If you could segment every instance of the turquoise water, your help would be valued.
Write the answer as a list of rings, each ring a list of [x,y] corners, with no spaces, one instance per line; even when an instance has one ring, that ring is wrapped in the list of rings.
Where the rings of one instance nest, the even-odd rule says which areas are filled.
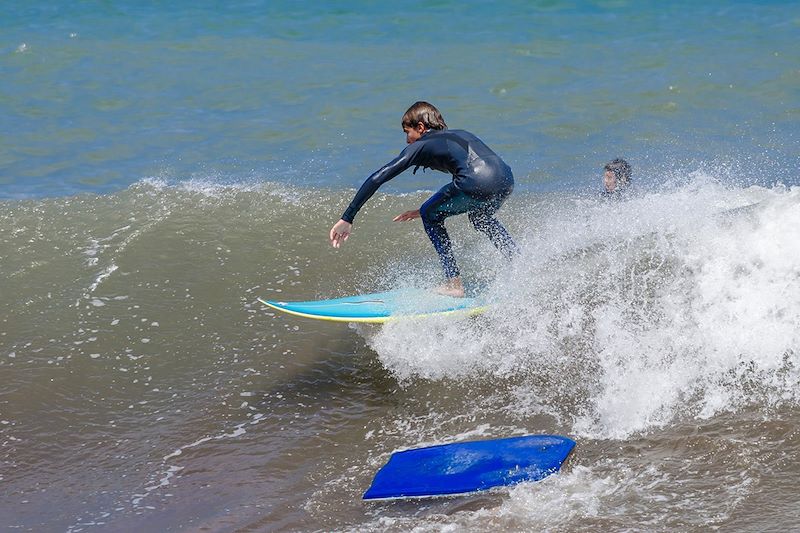
[[[514,2],[146,2],[0,2],[0,528],[18,531],[709,531],[798,530],[797,480],[800,462],[800,188],[800,3],[515,1]],[[353,235],[340,250],[329,246],[327,235],[363,179],[405,147],[399,116],[417,98],[439,105],[450,126],[474,131],[511,164],[519,185],[498,214],[522,250],[510,266],[463,216],[447,220],[465,283],[482,288],[489,307],[481,316],[402,321],[376,327],[305,320],[269,310],[256,300],[312,300],[440,283],[436,256],[418,222],[392,223],[395,214],[418,207],[448,177],[434,172],[405,173],[383,187],[360,212]],[[527,434],[564,434],[578,443],[561,472],[543,481],[476,495],[427,501],[363,502],[360,497],[393,451],[414,447]],[[633,163],[635,191],[619,202],[599,198],[602,164],[620,155]]]
[[[216,182],[269,181],[307,186],[351,187],[404,146],[398,118],[411,102],[424,98],[438,105],[451,125],[475,131],[510,162],[522,187],[535,190],[591,187],[599,166],[620,154],[632,160],[640,176],[658,181],[660,171],[705,163],[734,165],[745,171],[768,168],[744,179],[770,183],[795,180],[799,149],[796,124],[800,114],[800,53],[796,44],[800,29],[800,8],[796,3],[696,2],[507,2],[500,5],[441,1],[392,4],[364,2],[307,3],[273,2],[196,3],[192,2],[83,2],[73,6],[44,3],[6,3],[0,10],[0,134],[0,198],[34,197],[117,191],[150,176],[176,181],[200,177]],[[405,176],[391,185],[398,191],[438,186],[439,178]]]

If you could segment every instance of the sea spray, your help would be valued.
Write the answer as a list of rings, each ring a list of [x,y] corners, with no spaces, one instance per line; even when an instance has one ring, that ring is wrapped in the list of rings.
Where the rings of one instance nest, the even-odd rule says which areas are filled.
[[[523,256],[497,277],[485,293],[492,307],[482,317],[394,323],[366,335],[384,365],[400,379],[455,379],[524,380],[555,414],[571,417],[573,431],[579,435],[618,438],[664,425],[679,416],[707,416],[759,402],[764,393],[770,402],[797,402],[797,356],[800,340],[800,244],[790,230],[800,224],[800,188],[728,188],[702,174],[678,188],[639,194],[626,201],[610,203],[576,198],[536,210],[514,212],[530,230],[522,235]],[[569,391],[568,413],[560,400]]]

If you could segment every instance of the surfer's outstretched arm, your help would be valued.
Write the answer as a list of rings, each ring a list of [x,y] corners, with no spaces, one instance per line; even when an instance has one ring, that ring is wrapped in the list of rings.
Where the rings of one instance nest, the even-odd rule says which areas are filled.
[[[412,165],[419,150],[420,146],[408,146],[400,155],[382,167],[365,180],[339,221],[330,229],[329,236],[333,247],[338,248],[349,236],[352,230],[352,223],[356,215],[363,205],[369,200],[382,184],[397,176]]]
[[[346,241],[348,239],[352,229],[352,224],[344,220],[339,220],[331,229],[329,233],[331,244],[334,248],[339,248],[342,242]]]

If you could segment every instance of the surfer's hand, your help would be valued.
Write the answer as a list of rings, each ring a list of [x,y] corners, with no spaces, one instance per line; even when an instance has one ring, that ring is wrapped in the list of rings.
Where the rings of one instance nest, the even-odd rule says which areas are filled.
[[[329,235],[331,245],[335,248],[339,248],[343,242],[347,240],[351,232],[352,224],[343,220],[339,220],[331,229]]]
[[[407,221],[415,219],[420,217],[420,209],[415,210],[407,211],[397,216],[392,220],[396,222],[399,221]]]

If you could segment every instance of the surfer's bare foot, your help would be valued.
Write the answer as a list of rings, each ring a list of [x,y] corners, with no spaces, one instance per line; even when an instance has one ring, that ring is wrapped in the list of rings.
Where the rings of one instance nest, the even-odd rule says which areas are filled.
[[[460,278],[452,278],[444,283],[444,284],[435,289],[435,293],[439,294],[459,298],[463,298],[465,295],[465,291],[462,283]]]

